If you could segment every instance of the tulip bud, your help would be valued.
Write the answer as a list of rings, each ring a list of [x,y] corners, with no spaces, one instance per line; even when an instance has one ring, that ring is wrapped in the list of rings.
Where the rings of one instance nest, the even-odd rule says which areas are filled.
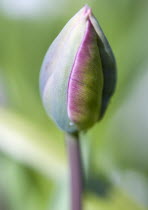
[[[60,128],[67,132],[71,133],[83,130],[84,131],[93,126],[96,122],[102,118],[110,99],[114,91],[116,80],[116,66],[114,56],[107,40],[97,21],[93,15],[91,9],[86,5],[69,21],[48,49],[42,65],[40,77],[40,86],[41,94],[44,106],[47,112]]]

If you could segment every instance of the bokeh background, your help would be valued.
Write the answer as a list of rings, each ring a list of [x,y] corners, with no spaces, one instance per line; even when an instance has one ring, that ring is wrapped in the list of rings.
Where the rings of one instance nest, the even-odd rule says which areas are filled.
[[[148,31],[147,23],[148,17],[148,1],[144,0],[126,0],[122,1],[114,0],[97,0],[87,1],[77,0],[73,1],[67,0],[0,0],[0,210],[69,210],[69,180],[64,135],[45,114],[40,100],[38,82],[40,68],[43,58],[48,47],[69,19],[86,3],[91,6],[95,15],[99,21],[113,49],[117,61],[118,71],[118,81],[116,91],[109,107],[103,120],[90,130],[86,135],[82,135],[81,142],[87,180],[86,192],[84,198],[84,210],[144,210],[148,208],[148,87],[148,41],[147,43]]]

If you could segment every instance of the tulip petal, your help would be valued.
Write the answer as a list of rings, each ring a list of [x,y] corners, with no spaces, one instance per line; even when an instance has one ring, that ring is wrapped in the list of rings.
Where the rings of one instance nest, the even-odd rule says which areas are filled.
[[[85,32],[86,26],[86,21],[88,17],[88,14],[85,14],[85,8],[82,8],[66,25],[51,45],[45,57],[42,67],[40,78],[41,83],[40,84],[41,94],[43,99],[43,103],[46,110],[48,114],[57,124],[60,128],[68,132],[74,132],[77,130],[77,126],[75,124],[71,123],[67,113],[67,91],[68,83],[72,67],[74,62],[75,56],[82,41]]]
[[[68,89],[68,115],[71,120],[76,124],[77,124],[79,129],[85,130],[90,127],[98,120],[98,116],[100,111],[102,96],[103,78],[101,62],[100,56],[97,44],[97,35],[90,21],[88,19],[85,35],[80,47],[76,56],[72,71],[70,77]]]
[[[101,116],[101,117],[103,116],[108,104],[110,99],[114,92],[116,83],[116,64],[114,56],[111,48],[96,18],[92,15],[90,15],[90,20],[98,35],[98,46],[99,48],[102,65],[104,81],[103,93],[102,97]]]

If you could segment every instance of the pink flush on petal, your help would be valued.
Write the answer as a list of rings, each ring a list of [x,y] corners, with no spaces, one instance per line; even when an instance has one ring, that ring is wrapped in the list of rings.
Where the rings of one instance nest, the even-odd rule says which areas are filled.
[[[86,24],[86,30],[84,38],[79,49],[75,58],[75,59],[69,80],[68,89],[68,96],[67,100],[68,110],[68,115],[71,121],[79,125],[83,124],[85,128],[84,122],[89,123],[93,123],[97,121],[99,110],[98,97],[98,93],[99,85],[101,86],[103,84],[98,84],[98,81],[95,79],[98,77],[96,69],[94,66],[94,60],[100,60],[99,57],[99,52],[98,48],[96,51],[97,41],[97,35],[88,17]],[[89,16],[91,12],[91,9],[87,6],[85,6],[85,15]],[[96,112],[94,111],[92,116],[92,111],[88,115],[88,111],[89,109],[90,111],[94,104],[95,106]],[[85,127],[89,126],[91,125],[85,125],[87,126]],[[98,67],[99,69],[99,65],[98,63]],[[86,118],[87,116],[88,120]]]

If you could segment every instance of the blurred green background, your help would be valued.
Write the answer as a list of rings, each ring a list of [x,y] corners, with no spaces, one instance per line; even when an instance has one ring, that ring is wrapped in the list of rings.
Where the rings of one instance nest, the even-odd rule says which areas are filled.
[[[73,1],[65,0],[0,0],[0,210],[69,210],[69,180],[64,135],[46,115],[42,106],[39,94],[38,82],[40,67],[44,56],[47,49],[53,40],[58,34],[68,20],[86,3],[91,6],[95,15],[99,21],[112,47],[117,61],[118,73],[118,81],[115,95],[113,97],[110,105],[103,120],[90,130],[86,135],[82,135],[81,141],[87,179],[87,186],[84,198],[84,210],[141,210],[148,209],[148,111],[147,107],[148,101],[148,46],[147,42],[148,32],[147,22],[148,18],[148,1],[144,0],[126,0],[122,1],[114,0],[99,0],[85,1],[77,0]]]

